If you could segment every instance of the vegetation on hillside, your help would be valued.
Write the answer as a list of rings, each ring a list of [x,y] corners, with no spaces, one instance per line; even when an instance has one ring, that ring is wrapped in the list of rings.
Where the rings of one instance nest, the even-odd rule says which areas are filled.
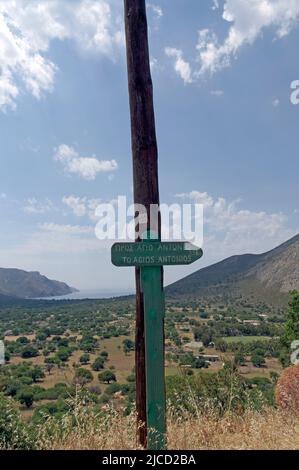
[[[69,409],[60,415],[60,419],[51,417],[41,424],[32,425],[23,422],[9,399],[0,396],[0,449],[83,450],[139,449],[136,440],[136,418],[134,414],[126,415],[110,407],[106,407],[105,411],[96,412],[87,407],[78,396],[68,403]],[[298,414],[284,412],[270,408],[265,408],[258,412],[248,408],[243,414],[229,413],[220,416],[211,409],[205,409],[204,413],[199,409],[178,413],[176,408],[168,406],[168,449],[180,450],[185,449],[195,450],[232,449],[256,449],[260,450],[299,449],[299,435],[298,428],[299,418]],[[192,395],[189,395],[190,402],[194,407]]]
[[[241,297],[253,303],[261,301],[266,302],[273,307],[287,304],[288,291],[299,287],[298,267],[299,257],[298,251],[299,239],[299,234],[271,251],[258,255],[245,254],[228,258],[211,266],[206,267],[180,280],[168,287],[166,291],[168,295],[174,298],[197,299],[222,299],[228,306],[233,304]]]
[[[60,302],[39,301],[2,307],[0,311],[0,339],[4,338],[6,364],[0,367],[0,448],[15,448],[131,448],[135,446],[135,423],[134,324],[134,304],[132,298],[96,301]],[[184,441],[191,448],[213,448],[217,445],[230,448],[262,448],[255,435],[261,432],[270,436],[264,448],[292,448],[296,442],[296,433],[287,445],[284,433],[280,439],[277,433],[278,426],[287,423],[295,431],[298,421],[295,414],[290,415],[289,410],[298,398],[298,376],[288,368],[279,379],[282,370],[279,360],[291,353],[290,343],[297,334],[298,320],[298,293],[292,292],[288,312],[272,310],[262,303],[253,305],[241,298],[238,304],[228,306],[223,302],[184,299],[167,301],[165,324],[166,372],[170,448],[183,448],[183,429],[194,427],[194,434]],[[123,440],[116,443],[109,431],[123,425],[119,432]],[[87,425],[89,434],[98,435],[93,444],[82,438]],[[243,447],[238,434],[246,429],[250,436]],[[223,431],[229,422],[233,431],[231,435]],[[218,438],[215,431],[218,427],[221,431]],[[254,419],[259,427],[254,431]],[[209,444],[204,435],[209,436]]]

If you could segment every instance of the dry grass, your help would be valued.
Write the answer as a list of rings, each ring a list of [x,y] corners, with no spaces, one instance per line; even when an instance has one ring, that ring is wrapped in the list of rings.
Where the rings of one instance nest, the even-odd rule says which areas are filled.
[[[229,450],[248,450],[253,449],[258,450],[299,449],[299,416],[289,415],[275,410],[269,409],[262,413],[248,412],[242,417],[234,415],[221,418],[203,417],[196,419],[191,419],[186,422],[170,422],[168,430],[168,440],[170,449],[188,449],[193,450],[197,449],[208,450],[224,449]]]
[[[179,450],[215,450],[219,449],[236,450],[294,450],[299,449],[299,414],[290,414],[272,409],[267,409],[263,413],[247,412],[244,416],[228,415],[221,418],[217,418],[211,414],[210,416],[186,417],[177,419],[170,417],[168,421],[168,449]],[[51,442],[41,435],[41,447],[46,449],[77,450],[114,450],[137,449],[134,416],[124,417],[113,412],[109,418],[99,420],[94,415],[87,418],[78,417],[78,426],[71,432],[58,436],[63,429],[57,430],[57,437]],[[69,425],[66,421],[65,426]]]

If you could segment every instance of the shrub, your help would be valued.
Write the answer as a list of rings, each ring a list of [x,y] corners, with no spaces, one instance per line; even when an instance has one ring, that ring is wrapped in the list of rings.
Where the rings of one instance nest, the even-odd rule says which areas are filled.
[[[90,385],[92,386],[88,387],[88,390],[91,394],[96,395],[101,395],[102,392],[100,387],[97,385]]]
[[[29,344],[30,342],[27,337],[21,336],[23,337],[19,337],[16,341],[18,343],[25,345],[25,344]]]
[[[78,368],[75,373],[74,382],[83,386],[84,385],[90,382],[92,382],[93,378],[92,372],[88,370],[83,368]]]
[[[275,392],[275,396],[276,402],[278,406],[284,409],[290,409],[299,410],[299,363],[298,365],[289,367],[285,369],[277,383]]]
[[[12,400],[6,398],[0,393],[0,449],[27,450],[36,448],[36,441],[32,431],[29,426],[22,422],[18,411]]]
[[[98,373],[98,378],[100,382],[104,383],[108,383],[109,384],[112,382],[116,382],[117,380],[115,374],[111,371],[106,371],[99,374]]]
[[[112,383],[106,387],[105,394],[110,395],[112,395],[120,391],[122,391],[122,387],[121,385],[116,383]]]
[[[56,355],[57,359],[62,362],[67,362],[72,353],[71,349],[66,347],[62,347],[57,351]]]
[[[254,367],[260,368],[265,366],[265,359],[263,355],[261,354],[256,353],[251,356],[251,360]]]
[[[32,358],[38,356],[38,350],[32,346],[26,346],[23,350],[21,354],[22,358],[26,359],[28,358]]]
[[[4,385],[5,395],[8,396],[14,397],[16,396],[18,391],[21,387],[21,383],[20,382],[13,379],[11,381],[7,382],[5,386]]]
[[[104,359],[103,357],[100,357],[96,358],[92,365],[92,369],[95,371],[100,371],[98,370],[104,369]]]
[[[126,355],[130,353],[130,352],[135,350],[135,342],[129,339],[125,339],[123,342],[123,350]]]
[[[84,354],[80,357],[79,362],[82,364],[88,364],[90,361],[90,355],[87,353]]]
[[[49,419],[51,417],[58,419],[62,419],[70,410],[69,405],[63,400],[59,400],[54,403],[50,403],[37,407],[34,412],[32,419],[33,424],[37,425],[38,424],[46,423]],[[71,426],[70,429],[71,431]]]
[[[32,389],[30,388],[32,387],[22,387],[18,392],[16,396],[17,400],[22,404],[24,404],[27,408],[31,408],[32,405],[34,400],[34,394]]]
[[[233,363],[227,362],[222,370],[216,373],[207,374],[205,373],[199,373],[191,377],[185,376],[171,376],[167,377],[167,393],[170,403],[179,414],[186,411],[196,414],[200,410],[204,412],[212,409],[215,413],[221,416],[228,412],[234,412],[242,415],[246,409],[260,409],[264,407],[267,402],[267,398],[258,387],[253,387],[251,383],[240,375]]]
[[[127,377],[126,381],[127,379],[127,382],[131,383],[135,383],[136,378],[135,375],[136,374],[131,374]]]
[[[289,306],[286,324],[285,323],[284,333],[281,338],[281,343],[283,348],[280,355],[280,360],[283,366],[285,367],[290,365],[290,359],[291,343],[299,338],[299,292],[297,291],[290,292]]]
[[[45,378],[45,375],[41,367],[39,366],[34,366],[33,369],[30,370],[29,375],[32,379],[35,384],[38,380]]]

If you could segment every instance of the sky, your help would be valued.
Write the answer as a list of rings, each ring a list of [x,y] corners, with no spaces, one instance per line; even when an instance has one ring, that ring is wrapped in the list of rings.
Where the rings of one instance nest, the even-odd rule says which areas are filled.
[[[126,64],[125,59],[123,4],[122,0],[0,0],[0,125],[1,139],[0,166],[0,266],[36,271],[81,289],[120,290],[134,286],[133,268],[116,268],[111,265],[109,244],[99,241],[95,235],[97,204],[111,202],[123,195],[132,200],[132,165]],[[150,47],[159,152],[159,172],[161,199],[163,203],[198,202],[204,204],[204,257],[192,266],[166,268],[166,282],[171,282],[195,270],[235,254],[258,253],[271,249],[299,232],[298,144],[299,106],[291,103],[291,83],[299,78],[298,48],[299,38],[299,0],[155,0],[147,3]]]

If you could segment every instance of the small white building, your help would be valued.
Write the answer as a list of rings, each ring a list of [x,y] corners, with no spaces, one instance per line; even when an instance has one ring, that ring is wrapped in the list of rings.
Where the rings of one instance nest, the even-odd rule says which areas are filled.
[[[220,358],[219,357],[218,355],[211,355],[207,354],[203,354],[198,356],[198,359],[202,359],[206,361],[207,362],[218,362]]]

